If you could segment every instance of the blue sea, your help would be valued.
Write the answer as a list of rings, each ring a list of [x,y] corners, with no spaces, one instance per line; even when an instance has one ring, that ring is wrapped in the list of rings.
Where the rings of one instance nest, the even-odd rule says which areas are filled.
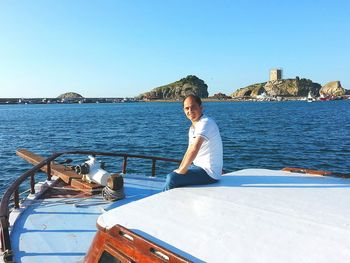
[[[41,155],[48,156],[55,151],[70,150],[83,150],[125,152],[135,154],[157,156],[180,159],[187,147],[187,133],[190,123],[183,114],[181,102],[163,103],[153,103],[87,104],[6,105],[0,105],[0,196],[13,180],[32,166],[15,155],[16,149],[24,148]],[[220,128],[224,147],[224,171],[232,171],[245,168],[259,168],[280,169],[286,166],[325,170],[342,173],[350,173],[350,100],[307,103],[299,101],[281,102],[204,102],[204,113],[214,118]],[[151,163],[137,160],[129,160],[128,166],[130,172],[151,174]],[[111,172],[121,172],[121,159],[106,158],[106,169]],[[157,165],[157,176],[163,176],[176,167],[159,161]],[[75,165],[84,161],[85,156],[73,157]]]

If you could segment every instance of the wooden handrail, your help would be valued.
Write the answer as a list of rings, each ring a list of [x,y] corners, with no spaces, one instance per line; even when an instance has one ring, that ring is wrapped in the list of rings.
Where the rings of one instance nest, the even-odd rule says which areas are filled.
[[[328,171],[320,170],[308,169],[304,168],[290,167],[286,167],[281,170],[283,171],[299,173],[303,173],[313,175],[317,175],[328,176],[346,178],[350,178],[350,174],[340,173],[336,173]]]
[[[11,197],[14,196],[15,204],[15,208],[19,208],[19,196],[18,194],[20,185],[30,177],[31,178],[30,183],[31,193],[34,194],[36,189],[34,187],[35,183],[35,174],[41,170],[45,166],[47,166],[47,177],[49,181],[51,178],[51,162],[52,162],[62,155],[91,155],[100,156],[119,157],[123,157],[123,163],[122,172],[126,174],[127,159],[132,158],[147,159],[152,160],[152,176],[155,176],[155,165],[156,161],[160,161],[180,163],[181,161],[177,159],[168,158],[151,156],[129,154],[125,153],[102,152],[88,151],[64,151],[60,152],[54,153],[49,157],[41,161],[29,170],[24,173],[13,182],[10,186],[5,192],[1,200],[0,207],[0,250],[4,255],[4,260],[8,261],[12,261],[11,245],[9,231],[9,217],[10,211],[9,209]]]

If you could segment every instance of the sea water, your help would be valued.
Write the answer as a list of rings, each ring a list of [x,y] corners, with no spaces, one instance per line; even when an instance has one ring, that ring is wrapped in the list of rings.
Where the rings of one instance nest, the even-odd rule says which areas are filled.
[[[187,134],[190,123],[183,114],[181,103],[145,103],[89,104],[0,105],[0,196],[13,180],[32,166],[15,155],[16,149],[23,148],[43,156],[48,156],[54,152],[66,150],[88,150],[106,152],[119,152],[181,159],[187,147]],[[309,103],[300,101],[291,101],[287,102],[204,102],[204,113],[215,119],[220,129],[224,148],[224,171],[232,171],[245,168],[257,168],[280,169],[284,167],[299,167],[345,173],[350,173],[350,101],[333,101]],[[128,172],[151,174],[151,162],[129,159],[128,164]],[[107,171],[121,172],[121,159],[105,158]],[[157,162],[157,176],[163,176],[176,167],[176,165]],[[80,164],[86,157],[73,157],[73,164]]]

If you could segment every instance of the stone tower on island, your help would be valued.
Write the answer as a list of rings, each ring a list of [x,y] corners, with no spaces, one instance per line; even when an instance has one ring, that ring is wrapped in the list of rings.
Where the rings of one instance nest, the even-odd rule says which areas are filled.
[[[282,79],[282,69],[271,69],[270,72],[270,76],[269,81],[273,81]]]

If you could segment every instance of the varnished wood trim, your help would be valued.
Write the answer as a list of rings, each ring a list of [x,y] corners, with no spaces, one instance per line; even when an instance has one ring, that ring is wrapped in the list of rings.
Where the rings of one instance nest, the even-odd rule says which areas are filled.
[[[99,230],[96,235],[85,259],[85,262],[90,263],[94,263],[98,262],[99,258],[102,254],[104,250],[106,250],[115,256],[122,255],[119,259],[123,262],[135,262],[150,263],[154,262],[163,263],[187,263],[191,261],[151,241],[120,225],[116,225],[107,231],[103,231]]]

